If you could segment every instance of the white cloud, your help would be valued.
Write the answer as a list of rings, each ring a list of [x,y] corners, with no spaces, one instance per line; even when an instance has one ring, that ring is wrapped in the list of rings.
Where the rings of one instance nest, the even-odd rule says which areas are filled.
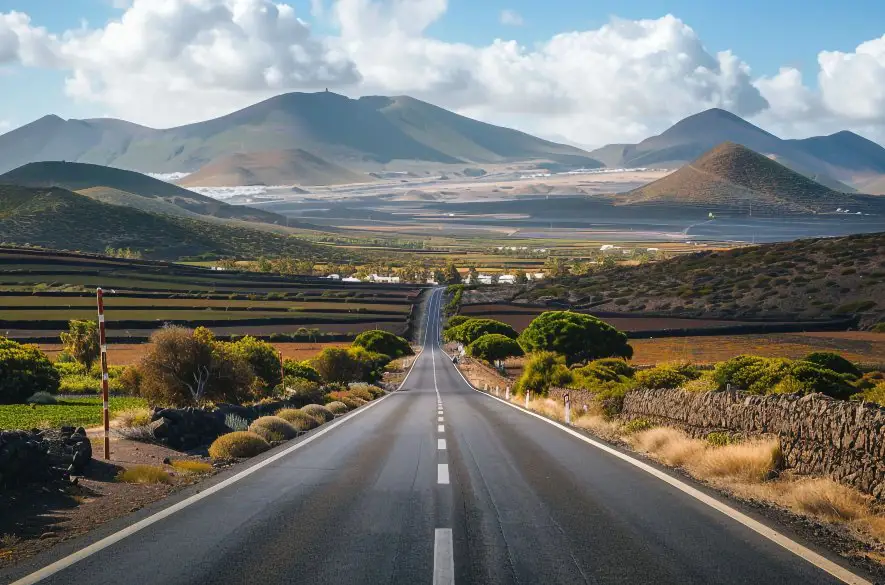
[[[849,127],[873,137],[885,138],[885,37],[860,44],[854,52],[821,51],[816,85],[806,86],[798,69],[784,68],[775,75],[753,79],[748,65],[730,51],[711,53],[692,28],[675,16],[635,21],[615,19],[598,29],[566,31],[527,47],[503,38],[479,46],[436,40],[426,32],[448,9],[447,0],[310,0],[311,14],[338,28],[333,36],[317,36],[290,5],[272,0],[108,0],[123,10],[119,17],[99,28],[82,27],[57,37],[34,25],[24,13],[0,13],[0,62],[61,69],[67,73],[66,94],[123,118],[157,127],[200,120],[226,113],[283,91],[333,89],[353,96],[369,94],[407,94],[484,120],[589,145],[640,140],[683,117],[709,107],[724,107],[784,136],[802,136]],[[504,10],[500,21],[514,25],[522,21],[518,13]]]
[[[517,12],[513,10],[506,9],[501,11],[499,19],[502,24],[510,26],[521,26],[524,24],[524,20],[522,16]]]

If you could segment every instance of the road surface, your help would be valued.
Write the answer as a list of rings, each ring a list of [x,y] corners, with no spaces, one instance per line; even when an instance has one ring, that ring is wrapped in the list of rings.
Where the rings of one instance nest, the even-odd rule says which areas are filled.
[[[214,485],[163,503],[165,512],[146,511],[135,519],[120,520],[79,541],[61,544],[12,573],[0,574],[0,582],[63,584],[351,584],[644,584],[824,584],[845,582],[665,481],[546,422],[469,388],[438,344],[441,289],[431,296],[425,347],[402,389],[267,455],[245,475],[239,470],[216,478]]]

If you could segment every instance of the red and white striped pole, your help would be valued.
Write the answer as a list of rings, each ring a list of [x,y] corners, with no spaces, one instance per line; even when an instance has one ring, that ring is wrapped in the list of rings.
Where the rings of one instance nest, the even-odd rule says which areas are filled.
[[[99,334],[101,367],[103,420],[104,432],[104,459],[109,461],[110,455],[109,428],[109,381],[107,355],[107,344],[105,326],[103,295],[102,289],[100,287],[96,289],[97,295],[98,322]]]

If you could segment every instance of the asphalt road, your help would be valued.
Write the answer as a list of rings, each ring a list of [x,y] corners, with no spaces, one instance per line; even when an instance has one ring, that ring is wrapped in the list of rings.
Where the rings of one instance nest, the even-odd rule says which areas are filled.
[[[147,524],[132,533],[133,519],[121,520],[81,540],[61,545],[0,579],[6,583],[61,559],[68,564],[38,582],[55,584],[340,584],[422,583],[527,584],[581,583],[606,584],[815,584],[843,582],[749,528],[656,477],[551,425],[470,388],[437,345],[438,319],[430,320],[425,348],[402,389],[306,437],[276,449],[245,477],[220,477],[191,501],[186,493],[166,504],[166,516],[158,520],[146,512],[136,517]],[[439,314],[439,290],[432,296],[430,315]]]

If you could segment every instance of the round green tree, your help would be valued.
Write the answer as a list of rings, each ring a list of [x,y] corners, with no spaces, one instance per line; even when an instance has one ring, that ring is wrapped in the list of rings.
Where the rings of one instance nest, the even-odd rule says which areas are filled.
[[[491,319],[470,319],[457,326],[448,329],[444,331],[444,337],[447,341],[463,343],[465,346],[470,344],[484,335],[497,334],[513,339],[517,338],[518,334],[510,325]]]
[[[0,404],[13,404],[25,402],[29,396],[37,392],[57,393],[59,386],[59,374],[47,357],[36,345],[24,345],[0,336]]]
[[[490,362],[523,355],[523,351],[517,341],[506,336],[498,334],[488,334],[480,337],[466,347],[467,355]]]
[[[550,351],[564,356],[568,364],[574,364],[602,358],[614,357],[631,358],[634,350],[627,342],[627,336],[609,324],[591,315],[566,311],[550,311],[541,314],[531,322],[519,337],[520,345],[528,352]]]
[[[405,356],[413,355],[413,350],[407,340],[392,333],[381,330],[371,330],[359,334],[355,339],[353,343],[354,346],[361,347],[371,352],[383,354],[395,359]]]

